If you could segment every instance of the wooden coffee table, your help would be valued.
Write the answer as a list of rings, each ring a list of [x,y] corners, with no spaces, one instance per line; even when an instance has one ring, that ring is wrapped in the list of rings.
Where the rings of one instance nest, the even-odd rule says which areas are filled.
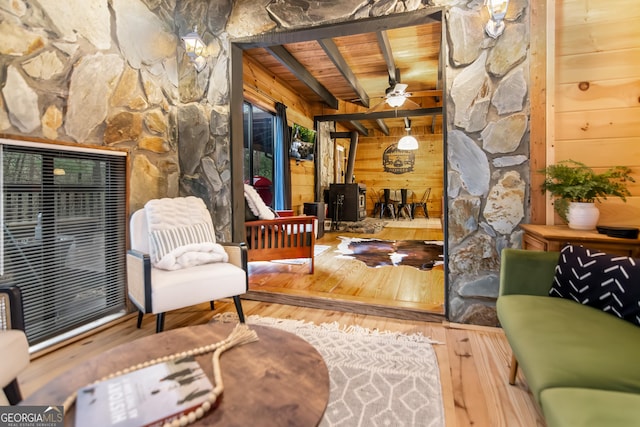
[[[320,421],[327,405],[329,394],[329,377],[327,368],[322,357],[314,347],[296,335],[275,328],[251,325],[259,337],[257,342],[235,347],[223,353],[220,360],[224,386],[224,392],[218,407],[209,411],[206,416],[192,425],[203,426],[316,426]],[[132,341],[109,350],[67,371],[24,400],[20,405],[60,405],[72,392],[109,374],[145,361],[219,341],[227,337],[236,323],[214,323],[171,330]],[[211,357],[210,353],[196,358],[213,381]],[[73,407],[65,416],[65,425],[74,426],[75,411]]]

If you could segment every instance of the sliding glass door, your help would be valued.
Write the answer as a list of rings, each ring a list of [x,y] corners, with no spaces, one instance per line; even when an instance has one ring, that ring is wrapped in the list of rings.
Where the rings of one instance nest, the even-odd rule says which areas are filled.
[[[245,182],[254,186],[266,204],[272,206],[275,192],[274,185],[278,185],[278,178],[274,176],[275,115],[246,102],[243,107],[244,115],[243,121],[244,127],[244,174]]]

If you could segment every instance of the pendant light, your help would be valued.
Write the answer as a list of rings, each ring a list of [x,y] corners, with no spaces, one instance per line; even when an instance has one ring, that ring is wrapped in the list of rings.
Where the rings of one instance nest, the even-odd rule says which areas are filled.
[[[407,135],[404,136],[398,141],[397,148],[401,150],[415,150],[419,148],[417,139],[411,135],[411,123],[410,119],[405,117],[405,130],[407,131]]]

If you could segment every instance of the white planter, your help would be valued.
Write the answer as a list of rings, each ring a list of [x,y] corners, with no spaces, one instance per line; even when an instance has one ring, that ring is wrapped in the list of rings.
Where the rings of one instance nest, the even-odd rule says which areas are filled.
[[[599,218],[599,211],[594,203],[570,202],[567,217],[569,222],[568,225],[570,229],[585,230],[591,230],[595,229]]]

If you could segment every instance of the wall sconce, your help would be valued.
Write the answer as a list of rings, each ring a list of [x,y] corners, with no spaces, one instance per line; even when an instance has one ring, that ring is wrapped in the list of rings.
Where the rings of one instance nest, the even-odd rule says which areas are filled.
[[[187,34],[181,38],[184,44],[185,50],[190,60],[194,65],[198,73],[206,66],[206,60],[203,55],[206,47],[206,45],[202,39],[197,32],[197,26],[195,26],[194,31]]]
[[[411,135],[411,120],[405,117],[405,130],[407,131],[407,135],[403,136],[399,141],[397,147],[400,150],[415,150],[419,148],[417,139]]]
[[[490,15],[490,19],[485,26],[485,30],[488,35],[496,40],[503,32],[505,27],[504,19],[507,11],[509,0],[485,0],[485,4]]]

